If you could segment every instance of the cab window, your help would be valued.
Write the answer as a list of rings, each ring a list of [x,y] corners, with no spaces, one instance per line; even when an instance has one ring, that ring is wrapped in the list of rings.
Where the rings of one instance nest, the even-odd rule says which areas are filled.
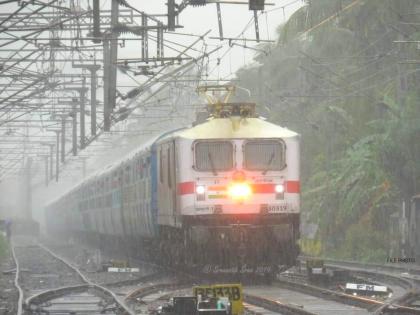
[[[262,171],[277,171],[282,170],[285,166],[285,145],[283,141],[279,140],[253,140],[245,143],[244,150],[244,166],[247,170]]]
[[[195,144],[195,166],[196,170],[201,171],[211,172],[220,171],[230,171],[233,167],[233,143],[226,141],[200,141]]]

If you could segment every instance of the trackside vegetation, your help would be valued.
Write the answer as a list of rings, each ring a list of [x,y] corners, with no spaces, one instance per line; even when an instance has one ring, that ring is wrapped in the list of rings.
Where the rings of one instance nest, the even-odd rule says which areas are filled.
[[[392,249],[399,237],[391,228],[404,202],[420,191],[420,77],[419,64],[409,61],[418,60],[419,52],[415,43],[399,43],[395,41],[420,41],[419,15],[412,14],[420,11],[420,1],[371,0],[367,1],[341,0],[312,0],[301,8],[283,25],[279,26],[277,42],[273,45],[262,45],[260,49],[268,53],[258,53],[253,65],[241,69],[236,73],[242,87],[251,90],[255,102],[261,105],[260,113],[274,122],[299,132],[302,136],[302,221],[316,227],[314,234],[301,241],[305,252],[347,259],[383,262],[392,254]]]

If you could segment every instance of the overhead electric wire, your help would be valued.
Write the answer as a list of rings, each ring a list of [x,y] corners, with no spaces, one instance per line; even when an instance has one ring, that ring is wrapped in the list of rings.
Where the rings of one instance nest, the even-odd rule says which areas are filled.
[[[243,41],[247,42],[245,41],[247,40],[243,39],[238,38],[242,36],[248,29],[252,24],[254,20],[254,16],[251,17],[251,18],[245,26],[243,30],[237,35],[235,40],[231,40],[231,42]],[[223,54],[219,59],[218,57],[219,61],[218,63],[208,74],[209,76],[219,67],[221,62],[230,51],[232,49],[231,45]],[[294,0],[287,3],[282,6],[267,11],[263,11],[257,16],[260,17],[264,12],[266,13],[275,11],[284,8],[293,4],[301,0]]]

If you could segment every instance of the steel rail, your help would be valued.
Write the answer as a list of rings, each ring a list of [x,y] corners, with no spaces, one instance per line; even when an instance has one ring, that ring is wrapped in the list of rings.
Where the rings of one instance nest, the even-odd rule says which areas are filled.
[[[14,284],[18,291],[19,295],[18,300],[17,311],[16,315],[21,315],[23,311],[23,291],[19,284],[20,269],[19,262],[16,256],[13,243],[12,241],[11,246],[12,255],[16,268],[14,283]]]
[[[354,267],[366,268],[375,269],[379,269],[391,271],[396,272],[408,272],[420,275],[420,266],[412,264],[397,264],[391,263],[387,264],[371,263],[360,262],[356,261],[340,260],[328,258],[316,257],[316,259],[320,259],[327,263],[337,264],[345,266]],[[301,256],[301,260],[311,259],[312,257]]]
[[[419,280],[405,278],[391,273],[385,272],[381,270],[366,269],[366,265],[360,263],[359,267],[355,267],[354,264],[350,268],[347,264],[342,265],[336,262],[335,264],[331,263],[326,265],[327,266],[351,270],[357,274],[363,276],[370,276],[383,281],[388,281],[396,283],[406,289],[406,292],[401,296],[393,298],[389,302],[384,302],[376,308],[374,314],[378,315],[386,313],[391,310],[395,312],[399,311],[413,315],[416,314],[420,314],[420,310],[403,305],[414,296],[418,296],[420,293],[417,285],[416,284]]]
[[[352,261],[344,261],[319,258],[327,262],[325,266],[332,268],[337,268],[349,270],[361,276],[373,277],[382,281],[395,283],[407,290],[402,296],[396,297],[387,302],[382,302],[374,309],[376,309],[374,313],[378,315],[392,309],[394,311],[410,312],[410,314],[420,314],[420,310],[403,305],[414,296],[418,296],[420,295],[418,283],[420,283],[420,279],[412,279],[396,275],[395,272],[407,271],[407,268],[400,267],[369,263],[364,263]],[[301,261],[309,258],[307,257],[300,257]],[[391,270],[394,273],[390,273]],[[416,271],[419,272],[418,268]]]
[[[318,315],[315,313],[313,313],[298,307],[283,303],[284,302],[277,301],[254,295],[244,294],[244,299],[247,303],[258,306],[271,311],[286,315]]]
[[[356,296],[351,295],[339,292],[316,286],[301,283],[289,280],[282,279],[280,280],[276,280],[273,284],[278,286],[292,291],[296,291],[304,294],[318,297],[323,299],[332,301],[337,302],[343,304],[354,306],[366,309],[371,309],[375,307],[379,307],[383,305],[383,303],[379,301],[362,297]]]
[[[287,315],[315,315],[315,314],[294,306],[290,305],[277,301],[272,300],[254,295],[244,294],[244,298],[245,302],[251,305],[261,307],[265,309]],[[153,284],[149,286],[136,289],[128,293],[124,298],[127,301],[133,301],[138,298],[143,298],[163,290],[169,290],[176,291],[174,290],[184,289],[192,286],[192,284],[172,283],[162,283],[158,284]]]
[[[48,297],[52,294],[63,293],[67,292],[72,289],[91,288],[96,289],[104,293],[109,296],[111,296],[116,303],[126,314],[131,315],[135,315],[135,312],[128,307],[125,302],[119,298],[116,294],[107,288],[102,285],[96,284],[89,279],[76,267],[65,259],[58,255],[42,244],[38,244],[38,246],[47,252],[56,259],[60,261],[76,272],[85,284],[86,285],[67,287],[45,291],[28,298],[25,302],[26,307],[32,304],[41,299],[42,300]]]
[[[129,301],[133,300],[137,298],[141,298],[155,293],[165,289],[170,290],[175,290],[187,288],[192,286],[192,284],[170,283],[161,283],[157,284],[153,284],[149,286],[139,288],[132,291],[127,294],[124,298],[125,301]]]

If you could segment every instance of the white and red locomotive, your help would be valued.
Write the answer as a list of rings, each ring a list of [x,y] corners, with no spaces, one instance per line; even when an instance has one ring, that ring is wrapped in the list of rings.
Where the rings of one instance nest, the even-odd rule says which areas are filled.
[[[209,265],[223,267],[244,266],[248,267],[290,265],[294,263],[298,254],[300,185],[299,178],[299,134],[256,117],[254,104],[225,103],[223,108],[212,112],[213,116],[204,122],[191,127],[165,133],[134,152],[122,161],[93,176],[47,206],[47,225],[50,232],[81,237],[102,247],[128,245],[132,253],[141,254],[176,264],[196,266]]]

